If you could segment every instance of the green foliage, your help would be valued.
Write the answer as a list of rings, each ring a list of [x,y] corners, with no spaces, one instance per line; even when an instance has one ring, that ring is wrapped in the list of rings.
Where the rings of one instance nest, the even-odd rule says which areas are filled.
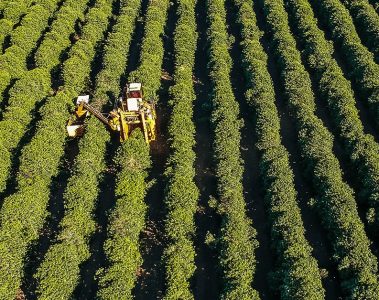
[[[109,221],[108,235],[104,249],[109,263],[108,267],[100,271],[100,289],[97,296],[102,299],[116,299],[121,297],[125,299],[132,299],[132,289],[134,288],[139,268],[142,264],[142,257],[140,253],[139,236],[145,226],[146,206],[144,199],[147,188],[146,180],[147,171],[150,167],[149,147],[144,140],[142,134],[139,130],[135,130],[127,141],[123,143],[115,161],[119,167],[119,172],[116,189],[117,202]],[[167,16],[168,0],[157,0],[150,3],[147,10],[144,35],[139,68],[128,77],[130,81],[142,78],[146,95],[150,96],[155,95],[160,85],[161,69],[163,58],[163,43],[161,39]],[[150,70],[148,80],[141,76],[144,70]],[[153,41],[155,48],[147,51]],[[103,81],[108,77],[101,77]],[[159,54],[154,56],[153,52]]]
[[[348,8],[352,16],[357,28],[357,31],[362,33],[361,37],[368,47],[375,55],[376,61],[379,62],[379,18],[377,13],[372,5],[366,0],[343,0],[344,5]]]
[[[8,3],[10,0],[4,0],[0,2],[0,12],[3,13],[3,10],[7,7]]]
[[[26,60],[21,58],[25,58],[25,51],[17,45],[13,45],[6,50],[4,54],[0,55],[0,66],[2,74],[1,79],[4,79],[4,81],[0,82],[0,86],[2,89],[2,94],[10,83],[12,79],[16,77],[20,77],[26,70]],[[3,97],[1,94],[1,99]]]
[[[282,0],[264,0],[264,10],[269,28],[272,34],[273,46],[275,50],[290,108],[293,113],[297,125],[299,146],[306,166],[305,172],[312,178],[314,189],[317,193],[317,197],[315,206],[329,234],[330,239],[333,245],[334,257],[338,266],[343,291],[348,299],[379,299],[379,287],[377,273],[377,261],[370,249],[370,243],[365,233],[363,224],[359,218],[353,192],[349,186],[343,182],[342,175],[338,161],[333,154],[333,140],[331,135],[318,118],[314,114],[314,96],[312,92],[310,79],[302,64],[300,54],[296,47],[296,43],[290,31],[287,14],[284,9]]]
[[[36,68],[35,70],[28,72],[18,81],[15,84],[11,90],[8,105],[3,114],[3,119],[0,123],[0,144],[2,148],[2,154],[0,160],[0,174],[1,190],[4,190],[6,181],[9,177],[9,172],[11,165],[12,152],[8,150],[15,148],[24,134],[26,129],[32,118],[31,112],[34,108],[35,103],[46,95],[50,90],[50,75],[43,69]]]
[[[378,226],[379,221],[379,147],[373,137],[364,133],[362,123],[359,118],[358,110],[355,106],[355,102],[354,95],[349,82],[343,75],[342,71],[332,56],[333,48],[326,40],[323,33],[318,27],[311,8],[308,2],[303,0],[287,0],[289,9],[292,13],[292,17],[305,47],[305,57],[310,68],[315,71],[316,78],[318,83],[317,86],[321,94],[326,100],[338,132],[345,145],[344,149],[356,168],[358,176],[363,188],[362,194],[368,198],[368,211],[373,207],[376,212],[377,218],[371,218],[371,222]]]
[[[69,179],[69,183],[65,192],[66,212],[61,224],[63,230],[58,238],[58,242],[49,249],[47,257],[39,269],[36,275],[39,281],[39,292],[42,298],[61,297],[68,298],[74,290],[79,279],[79,265],[89,258],[89,239],[95,230],[95,222],[92,215],[99,192],[98,186],[101,175],[105,168],[104,156],[106,149],[106,145],[109,140],[109,133],[96,118],[91,118],[87,125],[86,132],[80,143],[80,151],[76,159],[74,175]],[[94,105],[101,108],[106,102],[108,92],[115,94],[119,92],[119,85],[114,83],[118,82],[125,68],[128,48],[134,27],[134,21],[139,9],[139,2],[124,1],[121,13],[107,41],[107,45],[104,56],[104,65],[96,80],[95,97]],[[106,3],[108,12],[104,15],[104,6],[98,6],[91,11],[87,18],[87,24],[102,24],[101,27],[106,26],[106,17],[109,13],[110,3]],[[83,29],[83,36],[87,36],[88,40],[100,38],[91,32],[97,29],[86,25]],[[75,45],[77,49],[75,57],[80,60],[85,50],[79,43]],[[124,252],[125,247],[120,252],[128,257],[129,252]],[[128,273],[135,276],[136,268]],[[122,48],[113,48],[115,44],[124,46]],[[120,220],[115,220],[116,226],[120,227]],[[123,235],[117,242],[124,243]],[[120,277],[117,284],[127,279]],[[64,73],[66,80],[71,72]],[[130,217],[131,213],[127,211],[126,218]],[[124,268],[125,273],[132,268]],[[123,206],[131,204],[125,201]],[[112,286],[107,284],[108,291]],[[142,145],[146,148],[144,140]],[[134,149],[136,154],[139,150]],[[79,246],[73,248],[75,244]]]
[[[37,125],[36,133],[29,144],[25,146],[20,157],[20,168],[17,177],[17,192],[11,196],[4,199],[4,203],[0,215],[1,220],[0,237],[0,257],[7,257],[0,264],[0,299],[14,299],[17,290],[20,285],[25,255],[31,242],[36,239],[46,217],[51,181],[53,176],[57,175],[60,160],[63,155],[66,136],[65,124],[69,114],[66,106],[71,105],[73,99],[85,86],[75,91],[76,86],[71,86],[69,82],[65,82],[64,89],[53,97],[49,97],[40,110],[41,118]],[[95,56],[95,44],[101,40],[91,40],[86,53],[93,58],[86,60],[74,66],[69,62],[76,59],[76,45],[74,45],[68,59],[63,67],[64,70],[75,67],[79,74],[89,75],[90,67],[89,63]],[[103,11],[108,11],[108,16],[112,15],[112,1],[98,0],[95,7],[102,7]],[[93,19],[99,26],[93,29],[104,33],[107,28],[107,22],[99,22],[94,17]],[[78,218],[84,230],[92,225]],[[83,251],[78,242],[77,255],[83,255]],[[69,290],[55,290],[56,293],[65,293]],[[81,194],[85,198],[85,193]],[[75,235],[70,238],[75,239]],[[44,295],[40,295],[43,300]],[[97,157],[94,163],[98,161]],[[83,35],[83,39],[87,38]]]
[[[88,245],[90,236],[95,230],[95,222],[92,217],[92,212],[94,208],[99,191],[98,187],[99,175],[105,168],[104,159],[103,159],[106,148],[106,143],[109,139],[109,133],[105,130],[103,125],[94,118],[90,118],[85,137],[79,142],[80,151],[76,159],[75,169],[70,179],[64,195],[65,203],[65,215],[60,224],[62,230],[58,237],[58,242],[50,247],[44,259],[35,276],[38,280],[38,289],[39,299],[68,299],[75,288],[79,277],[79,265],[90,256]]]
[[[42,226],[47,213],[46,209],[49,196],[49,183],[46,174],[50,168],[58,168],[58,164],[52,165],[52,155],[49,155],[49,151],[57,155],[63,154],[63,150],[56,146],[59,142],[63,143],[64,139],[55,139],[53,144],[49,138],[56,135],[53,133],[58,129],[49,127],[49,122],[40,123],[42,129],[38,130],[45,135],[34,143],[33,141],[33,147],[24,149],[20,168],[20,172],[17,177],[19,191],[16,193],[4,199],[4,203],[0,215],[1,224],[0,233],[0,254],[3,259],[0,262],[0,299],[14,299],[17,291],[20,285],[24,261],[23,260],[30,242],[38,238],[38,231]],[[68,101],[67,96],[63,93],[53,99],[56,101]],[[50,119],[52,115],[46,116],[44,117]],[[34,164],[30,163],[34,158]],[[44,156],[40,155],[44,152]]]
[[[84,0],[66,0],[55,16],[55,19],[51,25],[48,32],[45,34],[44,38],[35,55],[35,60],[36,66],[45,68],[51,71],[55,66],[59,65],[61,56],[71,44],[70,36],[75,32],[74,27],[77,20],[84,20],[84,12],[88,1]]]
[[[53,15],[57,7],[59,1],[50,0],[45,2],[44,4],[37,4],[31,7],[26,16],[22,20],[19,26],[13,30],[10,36],[11,40],[10,41],[12,45],[17,45],[21,48],[26,52],[29,52],[36,47],[38,41],[41,35],[48,25],[49,18],[53,17]]]
[[[22,16],[27,13],[30,6],[33,1],[32,0],[18,1],[10,1],[4,0],[0,2],[0,9],[2,9],[3,18],[0,21],[0,47],[3,47],[4,39],[11,33],[13,28],[19,21]]]
[[[170,4],[169,0],[157,0],[152,2],[148,9],[145,19],[144,37],[140,55],[140,65],[137,70],[131,73],[129,77],[131,81],[140,81],[144,86],[144,90],[146,98],[156,98],[156,94],[160,87],[162,62],[164,53],[162,36],[164,32],[165,21],[167,17],[167,11]]]
[[[58,242],[50,247],[44,260],[35,275],[38,281],[38,286],[37,290],[41,299],[62,298],[69,298],[78,283],[80,273],[79,265],[90,257],[89,246],[89,240],[96,228],[92,215],[99,192],[99,181],[105,168],[104,156],[107,143],[110,138],[109,133],[96,118],[91,118],[88,122],[85,135],[79,143],[79,153],[76,159],[73,174],[70,178],[64,195],[65,203],[65,215],[60,224],[62,230],[58,237]],[[72,57],[64,64],[63,77],[66,81],[70,78],[68,74],[74,74],[73,66],[80,60],[88,69],[83,68],[78,74],[83,74],[74,82],[70,81],[70,88],[77,89],[83,89],[90,70],[91,63],[94,57],[94,42],[100,41],[104,32],[108,26],[108,20],[112,10],[112,1],[98,1],[86,16],[86,23],[83,28],[82,39],[76,43],[71,52]],[[119,78],[121,74],[114,73],[115,78]],[[100,85],[97,81],[96,88]],[[98,31],[93,35],[92,31]],[[105,100],[96,100],[100,102]]]
[[[146,180],[147,176],[147,171],[151,165],[149,153],[149,147],[146,143],[143,135],[140,130],[134,130],[128,140],[122,144],[115,158],[115,162],[119,169],[116,186],[116,205],[109,218],[108,235],[104,248],[110,265],[104,270],[102,270],[99,284],[101,288],[98,293],[99,299],[132,299],[132,290],[135,284],[136,279],[136,275],[142,263],[142,257],[140,253],[139,236],[145,225],[145,219],[147,208],[144,199],[147,188]]]
[[[379,128],[379,66],[374,61],[373,55],[368,49],[363,46],[354,26],[353,21],[348,11],[339,0],[327,0],[323,1],[315,1],[315,6],[318,10],[320,15],[332,34],[333,39],[340,45],[345,61],[350,69],[350,75],[365,98],[366,98],[377,127]],[[370,26],[374,31],[374,25]],[[362,1],[356,1],[357,3]]]
[[[33,2],[36,2],[32,0],[18,1],[5,1],[8,2],[5,6],[3,12],[3,18],[11,21],[15,24],[19,21],[22,16],[26,14],[31,7]]]
[[[168,212],[165,224],[165,231],[169,242],[164,252],[163,260],[166,268],[166,288],[165,299],[193,299],[193,295],[190,289],[190,282],[195,270],[195,251],[192,238],[195,234],[194,215],[196,211],[199,192],[194,182],[195,171],[194,167],[195,155],[193,148],[195,144],[195,127],[192,120],[193,114],[193,102],[195,97],[192,79],[192,71],[194,67],[194,58],[197,42],[195,11],[196,0],[183,0],[178,2],[177,14],[178,18],[174,37],[175,61],[174,84],[170,91],[170,102],[172,110],[169,126],[171,153],[166,171],[167,183],[165,202]]]
[[[99,100],[101,105],[105,104],[104,99],[107,98],[110,92],[115,100],[119,96],[120,90],[120,76],[125,72],[127,60],[126,59],[128,52],[132,33],[135,27],[135,20],[140,8],[140,1],[135,0],[133,1],[122,1],[122,5],[120,13],[118,17],[112,33],[111,32],[105,46],[105,53],[103,59],[103,67],[96,79],[96,86],[94,98]],[[93,104],[97,106],[98,102]]]
[[[59,0],[47,0],[40,4],[36,4],[30,7],[26,16],[22,20],[19,26],[11,32],[11,46],[5,50],[4,54],[0,55],[0,67],[4,75],[0,76],[0,101],[3,101],[3,94],[5,90],[9,85],[12,79],[20,78],[27,69],[26,64],[27,57],[37,45],[41,35],[47,26],[49,19],[53,16]],[[7,72],[9,75],[5,75]]]
[[[229,43],[225,25],[225,9],[223,0],[207,0],[207,8],[209,52],[209,64],[212,87],[212,97],[213,107],[211,120],[215,134],[213,147],[215,152],[216,171],[218,196],[220,203],[218,207],[222,220],[222,224],[220,236],[221,247],[220,260],[224,278],[224,289],[222,295],[222,299],[259,299],[259,295],[252,287],[253,276],[255,271],[255,261],[254,250],[258,244],[255,238],[255,233],[247,216],[243,194],[242,180],[243,170],[241,163],[240,144],[240,130],[242,122],[239,118],[239,106],[234,97],[230,80],[231,58],[228,51]]]
[[[6,37],[11,31],[14,25],[13,22],[7,19],[0,19],[0,45],[4,45],[3,44]]]
[[[49,192],[49,190],[43,182],[37,182],[36,184],[28,186],[24,189],[22,195],[18,193],[7,198],[2,208],[0,217],[1,223],[1,228],[0,251],[1,255],[0,266],[1,271],[0,276],[0,291],[1,299],[15,299],[17,291],[20,285],[21,279],[21,272],[23,268],[23,259],[29,242],[38,238],[38,233],[35,229],[35,225],[43,222],[46,215],[46,211],[43,207],[39,205],[41,202],[36,203],[36,198],[40,200],[45,199]]]
[[[265,196],[272,225],[271,230],[272,239],[278,259],[278,275],[280,286],[275,288],[279,289],[282,299],[323,299],[325,295],[316,261],[312,256],[312,250],[305,237],[304,227],[301,218],[301,212],[297,204],[293,173],[290,167],[288,153],[281,143],[280,130],[280,122],[275,103],[275,94],[273,84],[267,68],[267,57],[260,43],[261,33],[256,24],[256,19],[253,8],[249,1],[241,0],[233,0],[238,9],[238,22],[241,27],[243,63],[248,90],[246,95],[249,103],[255,114],[256,120],[255,124],[256,134],[258,138],[257,144],[261,154],[260,167],[266,192]]]
[[[0,58],[0,64],[3,68],[0,72],[0,84],[3,84],[0,88],[5,89],[11,80],[11,76],[7,69],[13,69],[14,74],[19,74],[20,78],[10,90],[7,107],[3,113],[3,118],[0,122],[0,147],[2,150],[0,173],[0,191],[4,190],[9,177],[13,150],[18,144],[23,136],[34,115],[33,111],[36,105],[50,94],[50,74],[53,68],[59,64],[60,60],[60,53],[65,50],[70,43],[70,35],[74,30],[75,22],[86,8],[87,0],[67,0],[56,15],[56,18],[51,25],[51,29],[44,37],[36,53],[36,62],[37,68],[33,70],[24,72],[26,66],[24,61],[20,61],[16,58],[24,55],[22,49],[16,45],[11,46]],[[67,15],[65,14],[69,9],[72,13]],[[58,44],[57,35],[62,42]]]

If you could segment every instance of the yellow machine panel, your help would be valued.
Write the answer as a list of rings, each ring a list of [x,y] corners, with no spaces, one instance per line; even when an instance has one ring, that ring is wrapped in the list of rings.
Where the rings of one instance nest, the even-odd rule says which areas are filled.
[[[129,83],[123,91],[122,96],[117,102],[113,110],[106,114],[100,112],[89,104],[89,96],[79,96],[77,99],[75,112],[69,120],[67,124],[67,132],[70,137],[82,136],[84,132],[84,120],[90,113],[96,117],[107,126],[110,130],[119,132],[121,142],[127,140],[132,130],[136,127],[142,128],[146,142],[149,143],[156,139],[156,114],[154,101],[146,101],[143,97],[142,87],[141,83]]]

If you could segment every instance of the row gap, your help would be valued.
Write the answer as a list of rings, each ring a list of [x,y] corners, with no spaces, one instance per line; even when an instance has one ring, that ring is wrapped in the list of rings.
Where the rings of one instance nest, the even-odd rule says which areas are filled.
[[[52,181],[50,185],[50,195],[47,209],[48,215],[40,232],[39,238],[31,244],[27,252],[25,262],[21,287],[21,288],[27,300],[36,300],[37,296],[36,292],[37,288],[37,280],[33,277],[36,271],[42,263],[45,256],[49,249],[56,241],[60,231],[60,223],[64,215],[64,193],[67,187],[68,181],[71,176],[71,171],[74,167],[75,159],[79,151],[78,142],[78,138],[70,141],[66,143],[64,154],[60,161],[60,165],[58,175],[52,178]]]
[[[375,131],[374,123],[366,102],[362,100],[364,96],[359,91],[358,84],[350,78],[349,70],[346,62],[343,58],[344,55],[340,44],[333,39],[331,31],[327,28],[325,18],[321,17],[315,3],[309,1],[317,21],[317,26],[324,32],[326,40],[333,44],[334,48],[333,57],[344,73],[344,77],[351,81],[354,97],[356,100],[356,105],[359,114],[359,118],[363,124],[364,132],[373,136],[377,144],[379,141],[379,132]],[[367,210],[367,200],[361,192],[363,188],[359,178],[356,176],[357,172],[347,153],[343,153],[344,146],[341,140],[338,151],[334,147],[333,150],[337,157],[343,170],[344,180],[346,182],[356,191],[354,195],[356,199],[359,217],[364,225],[366,234],[372,242],[370,246],[371,251],[379,258],[379,242],[377,239],[377,233],[372,230],[367,222],[366,214]],[[338,136],[334,140],[334,146],[336,145],[336,140],[339,141]],[[322,104],[317,103],[317,106],[321,106]],[[330,118],[334,117],[329,115]],[[309,72],[311,76],[313,74]]]
[[[21,290],[27,295],[27,299],[37,299],[36,291],[37,283],[34,274],[41,264],[49,248],[55,243],[60,231],[60,224],[64,216],[64,193],[65,191],[73,170],[76,158],[79,152],[79,138],[68,140],[64,146],[65,150],[64,155],[61,159],[58,175],[53,178],[50,187],[50,197],[48,207],[49,216],[45,221],[38,240],[33,243],[29,249],[26,256],[27,263],[24,268],[24,276],[22,282]],[[103,42],[99,42],[95,47],[95,57],[99,57],[97,53],[102,52]],[[109,32],[109,26],[103,39],[105,40]],[[95,0],[89,0],[93,3],[92,8],[95,4]],[[38,123],[38,117],[33,122]],[[86,13],[91,9],[87,7]],[[44,102],[37,105],[41,107]],[[31,128],[36,128],[36,124]],[[97,76],[95,72],[93,76]],[[93,85],[91,81],[89,85]]]
[[[347,62],[349,58],[345,52],[342,49],[341,43],[337,41],[333,37],[332,32],[328,29],[327,22],[327,16],[323,15],[318,8],[318,4],[313,0],[309,0],[309,3],[312,8],[314,15],[316,19],[318,28],[320,28],[324,33],[326,40],[332,44],[334,50],[332,54],[338,65],[341,69],[345,77],[351,82],[351,86],[353,91],[356,102],[356,107],[358,110],[359,117],[362,122],[364,128],[364,132],[373,136],[376,142],[379,143],[379,132],[378,128],[375,128],[374,116],[370,112],[367,101],[367,96],[361,91],[360,84],[353,79],[352,71]]]
[[[235,19],[237,12],[231,0],[226,0],[226,16],[228,27],[228,34],[233,37],[230,52],[232,58],[233,64],[230,76],[234,94],[237,101],[240,107],[240,113],[244,123],[241,133],[241,155],[244,162],[244,173],[243,177],[244,195],[246,203],[248,217],[253,220],[253,226],[257,232],[256,238],[259,243],[259,247],[255,250],[255,258],[257,262],[256,269],[254,276],[253,286],[259,293],[261,299],[274,299],[276,296],[270,288],[270,275],[273,272],[275,263],[275,255],[271,248],[270,237],[270,229],[267,211],[265,206],[264,193],[260,179],[259,162],[259,154],[256,145],[257,139],[254,133],[254,127],[252,115],[245,97],[246,89],[246,82],[243,70],[241,53],[242,53],[240,29]]]
[[[194,115],[193,119],[195,126],[195,137],[196,145],[194,150],[196,154],[195,165],[195,181],[200,193],[198,207],[195,216],[195,220],[196,234],[194,243],[196,255],[195,260],[196,268],[193,281],[193,287],[195,299],[218,299],[221,294],[223,281],[222,274],[219,264],[219,253],[215,247],[207,242],[210,237],[214,237],[218,235],[221,225],[221,218],[213,207],[208,201],[217,198],[217,180],[215,172],[215,162],[213,156],[213,146],[212,142],[214,135],[210,121],[212,108],[211,97],[211,82],[208,67],[208,59],[209,43],[207,39],[207,31],[209,27],[207,21],[207,0],[198,0],[195,8],[198,37],[197,49],[195,53],[194,84],[196,98],[194,104]]]
[[[333,260],[333,248],[329,241],[327,232],[322,225],[321,220],[315,210],[308,204],[317,195],[312,185],[311,178],[306,177],[303,172],[304,162],[298,146],[298,140],[296,127],[294,123],[293,114],[289,109],[282,81],[280,77],[280,71],[277,66],[277,62],[275,58],[272,40],[266,25],[264,10],[264,3],[260,0],[255,3],[254,8],[257,19],[257,24],[263,35],[261,39],[261,43],[268,57],[268,70],[272,78],[276,99],[276,105],[279,113],[280,119],[282,142],[289,154],[290,165],[294,174],[294,182],[298,197],[297,197],[305,230],[305,236],[313,250],[312,253],[318,263],[319,269],[325,269],[328,273],[327,277],[323,278],[323,285],[326,292],[326,299],[341,299],[341,289],[339,283],[339,277],[336,264]]]
[[[140,234],[140,249],[143,259],[142,270],[138,278],[133,294],[138,299],[151,299],[163,297],[165,286],[165,273],[164,264],[161,258],[165,247],[167,243],[165,239],[164,223],[166,212],[164,202],[166,182],[164,174],[169,154],[168,133],[168,122],[171,111],[168,104],[169,90],[173,83],[172,78],[174,70],[174,40],[173,38],[178,16],[176,15],[178,4],[176,1],[169,4],[166,23],[164,28],[163,41],[164,54],[163,58],[162,67],[161,86],[158,95],[159,100],[156,107],[157,115],[157,140],[151,143],[151,151],[152,167],[150,171],[148,180],[153,183],[147,193],[145,200],[148,206],[145,230]]]
[[[37,41],[36,44],[35,48],[30,52],[26,59],[27,70],[30,70],[35,68],[36,67],[35,62],[35,55],[44,38],[45,38],[46,33],[49,32],[50,28],[52,24],[56,19],[56,16],[59,11],[63,5],[65,1],[66,0],[62,0],[58,2],[55,10],[49,18],[48,23],[44,30],[42,31],[41,35]]]

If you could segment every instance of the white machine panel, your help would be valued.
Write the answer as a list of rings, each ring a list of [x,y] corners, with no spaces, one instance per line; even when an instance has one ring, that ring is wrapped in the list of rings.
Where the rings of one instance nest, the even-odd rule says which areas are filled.
[[[83,126],[79,125],[69,125],[71,126],[67,126],[67,130],[69,137],[76,137],[77,135],[77,131]]]
[[[130,83],[129,86],[129,90],[132,91],[137,91],[141,90],[141,83]]]
[[[81,102],[85,102],[87,105],[89,102],[89,95],[86,95],[82,96],[78,96],[77,99],[76,103],[78,106]]]
[[[139,105],[138,101],[139,102],[137,98],[129,98],[128,100],[127,98],[127,102],[128,110],[131,111],[138,111],[139,109]]]

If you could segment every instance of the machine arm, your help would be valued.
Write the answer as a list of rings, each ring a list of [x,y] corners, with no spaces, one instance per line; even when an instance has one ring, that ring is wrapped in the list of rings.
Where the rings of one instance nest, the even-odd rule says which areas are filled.
[[[108,118],[95,108],[88,103],[88,96],[79,96],[77,102],[77,106],[74,114],[69,120],[67,125],[67,129],[68,135],[72,137],[81,136],[84,131],[84,120],[86,117],[88,112],[94,115],[98,119],[112,130],[118,131],[119,125],[118,127],[119,119],[118,115],[110,115]]]
[[[93,115],[113,131],[119,132],[120,136],[120,141],[122,142],[128,139],[129,133],[137,127],[140,127],[143,131],[144,136],[147,143],[156,139],[155,132],[155,123],[156,115],[154,102],[144,100],[142,92],[142,88],[140,83],[131,83],[127,85],[126,90],[120,100],[116,104],[113,110],[110,111],[109,114],[104,114],[94,107],[89,104],[89,95],[78,96],[76,103],[76,107],[75,112],[68,121],[66,126],[69,137],[73,137],[82,136],[85,129],[85,120],[89,113]]]
[[[102,122],[106,125],[110,126],[109,121],[104,115],[92,106],[87,103],[83,102],[82,101],[83,108],[88,111],[95,116]]]

